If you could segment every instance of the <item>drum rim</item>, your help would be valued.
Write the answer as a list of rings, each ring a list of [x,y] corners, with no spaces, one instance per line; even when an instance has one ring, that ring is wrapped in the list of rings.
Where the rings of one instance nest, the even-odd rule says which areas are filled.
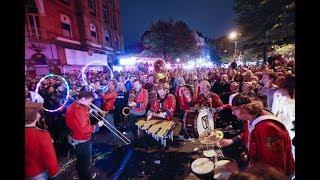
[[[197,175],[204,176],[202,175],[207,175],[213,172],[215,168],[215,165],[213,161],[206,157],[201,157],[203,158],[198,158],[196,159],[191,163],[190,168],[193,173]],[[210,161],[213,165],[212,166],[212,170],[210,172],[202,174],[200,174],[196,172],[192,169],[192,165],[196,160],[200,160],[198,159],[205,159],[209,160],[209,163]]]
[[[207,158],[212,158],[216,156],[217,154],[215,150],[213,149],[209,149],[211,150],[203,150],[203,153],[202,154]],[[207,151],[214,151],[214,155],[212,156],[206,156],[205,153]]]
[[[217,162],[223,160],[229,160],[231,162],[235,163],[235,164],[239,170],[239,168],[236,160],[229,157],[219,157],[217,161]],[[213,172],[213,176],[215,179],[216,173],[215,175],[216,167],[215,165]],[[220,174],[219,177],[221,174],[220,172]],[[230,173],[232,173],[231,171]]]

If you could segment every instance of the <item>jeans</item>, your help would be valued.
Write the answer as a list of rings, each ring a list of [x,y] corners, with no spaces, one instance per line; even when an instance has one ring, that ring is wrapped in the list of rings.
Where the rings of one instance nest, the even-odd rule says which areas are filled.
[[[114,114],[107,114],[104,118],[114,127],[116,128],[114,122]],[[109,133],[112,140],[110,141],[115,142],[117,142],[119,140],[117,136],[113,134],[113,132],[108,129],[107,128],[106,132]]]
[[[45,171],[46,172],[41,172],[41,173],[35,176],[28,178],[26,179],[29,180],[47,180],[48,178],[49,177],[47,172]]]
[[[80,180],[88,180],[92,179],[91,174],[92,155],[92,145],[90,141],[90,140],[83,143],[81,143],[75,146],[75,150],[77,159],[76,164],[76,169]]]
[[[104,118],[113,126],[115,126],[114,121],[114,114],[107,114]]]

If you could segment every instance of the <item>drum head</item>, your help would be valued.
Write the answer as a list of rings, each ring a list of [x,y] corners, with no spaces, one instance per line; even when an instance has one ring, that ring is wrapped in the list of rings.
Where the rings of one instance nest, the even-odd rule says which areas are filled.
[[[191,170],[195,173],[199,175],[204,175],[209,173],[213,171],[214,167],[214,164],[210,159],[206,158],[199,158],[192,162],[191,166]]]
[[[231,176],[232,172],[237,171],[238,171],[238,167],[236,162],[234,160],[228,159],[221,159],[215,163],[214,174],[214,179],[227,179]]]
[[[215,153],[214,149],[210,149],[212,150],[205,150],[203,151],[203,155],[206,157],[211,158],[215,156],[216,156],[216,151]]]
[[[200,110],[198,115],[196,125],[197,123],[197,129],[198,135],[202,134],[204,131],[213,130],[214,128],[214,122],[212,113],[210,112],[208,108],[204,108]]]

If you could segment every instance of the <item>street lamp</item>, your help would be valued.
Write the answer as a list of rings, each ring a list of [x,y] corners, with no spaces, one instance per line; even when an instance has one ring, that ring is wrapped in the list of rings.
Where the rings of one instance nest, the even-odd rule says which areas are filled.
[[[237,43],[237,37],[241,35],[241,34],[235,31],[234,31],[229,34],[229,38],[230,40],[234,40],[235,44],[235,57],[236,57]]]

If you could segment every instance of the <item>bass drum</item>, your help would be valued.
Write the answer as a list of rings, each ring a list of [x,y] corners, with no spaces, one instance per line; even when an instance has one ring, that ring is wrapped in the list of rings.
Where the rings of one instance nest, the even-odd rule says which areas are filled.
[[[185,111],[185,114],[183,119],[184,125],[184,129],[186,134],[191,138],[199,138],[199,135],[202,133],[206,131],[213,130],[214,128],[214,119],[212,114],[208,108],[204,108],[197,111],[198,110],[189,110]]]

